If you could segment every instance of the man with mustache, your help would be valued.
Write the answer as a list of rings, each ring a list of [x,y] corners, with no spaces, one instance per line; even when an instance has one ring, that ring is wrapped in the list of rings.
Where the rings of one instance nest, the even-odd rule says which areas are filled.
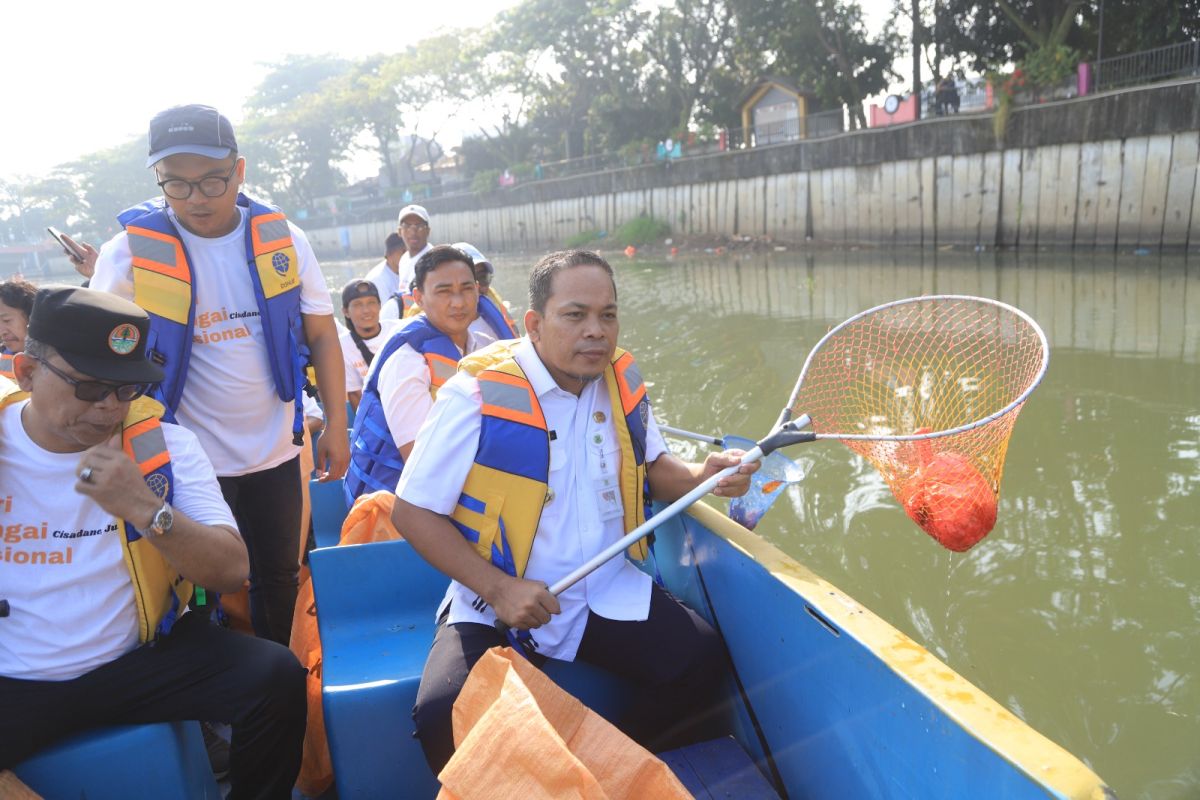
[[[666,749],[703,736],[725,668],[721,642],[713,629],[624,558],[614,558],[557,597],[546,589],[645,520],[650,499],[676,500],[711,475],[740,461],[738,450],[710,455],[703,464],[688,464],[668,454],[651,412],[645,386],[631,354],[617,348],[619,329],[616,289],[610,265],[593,252],[565,251],[544,256],[531,270],[525,339],[497,343],[461,360],[459,373],[444,386],[415,443],[398,486],[392,521],[424,559],[453,579],[439,612],[439,622],[414,709],[415,730],[435,774],[453,754],[451,707],[473,665],[488,648],[508,642],[493,626],[497,619],[523,634],[535,665],[547,658],[587,661],[619,675],[639,687],[620,728],[651,750]],[[746,493],[753,464],[722,480],[714,493],[728,497]],[[632,558],[645,559],[645,541],[630,548]]]

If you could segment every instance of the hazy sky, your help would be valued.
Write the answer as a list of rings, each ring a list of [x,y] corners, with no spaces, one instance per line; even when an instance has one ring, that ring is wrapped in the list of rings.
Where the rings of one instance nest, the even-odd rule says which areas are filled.
[[[107,1],[4,0],[0,16],[4,37],[0,52],[0,176],[42,175],[55,165],[138,136],[145,137],[149,119],[157,111],[175,104],[197,102],[217,106],[236,124],[241,121],[241,106],[265,73],[264,64],[278,61],[288,53],[332,54],[351,57],[401,49],[439,29],[480,26],[517,0],[440,0],[433,4],[348,0],[219,3],[169,2],[134,4]]]
[[[350,57],[397,50],[440,29],[481,26],[518,0],[442,0],[432,3],[381,2],[374,0],[295,0],[288,2],[195,3],[191,2],[113,3],[108,0],[1,0],[4,41],[0,49],[0,177],[38,176],[83,154],[145,136],[151,115],[174,104],[197,102],[216,106],[239,124],[242,104],[265,74],[264,64],[276,62],[289,53],[332,54]],[[879,27],[888,7],[888,0],[862,0],[871,28]]]

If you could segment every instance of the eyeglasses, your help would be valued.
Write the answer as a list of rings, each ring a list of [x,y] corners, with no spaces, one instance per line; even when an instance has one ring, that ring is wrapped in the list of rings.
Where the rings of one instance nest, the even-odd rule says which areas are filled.
[[[150,388],[150,384],[112,384],[98,381],[80,380],[73,378],[54,366],[44,359],[36,356],[29,356],[43,365],[62,380],[74,387],[74,393],[76,398],[83,401],[92,403],[101,402],[114,392],[119,402],[129,402],[145,394]]]
[[[401,223],[399,227],[401,231],[420,231],[429,227],[428,223],[421,222],[416,223]]]
[[[237,167],[236,159],[233,167],[225,177],[213,176],[205,177],[198,181],[190,181],[182,179],[174,178],[158,182],[157,184],[166,196],[172,199],[184,200],[190,197],[194,189],[198,188],[202,195],[211,198],[220,197],[228,191],[228,183],[232,179]]]

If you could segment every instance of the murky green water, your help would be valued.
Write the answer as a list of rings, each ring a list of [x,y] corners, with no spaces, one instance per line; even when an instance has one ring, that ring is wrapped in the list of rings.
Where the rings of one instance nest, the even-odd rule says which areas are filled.
[[[765,432],[786,400],[808,350],[834,324],[879,302],[926,293],[974,293],[1016,304],[1041,322],[1053,347],[1048,376],[1021,413],[1009,450],[997,526],[981,544],[961,556],[941,549],[909,521],[873,469],[836,442],[805,445],[790,451],[810,472],[766,517],[757,531],[921,643],[1054,741],[1081,757],[1124,798],[1187,798],[1200,796],[1200,437],[1200,266],[1182,260],[1041,254],[1036,258],[824,252],[646,262],[617,257],[623,345],[637,353],[661,421],[694,430],[757,436]],[[498,290],[521,307],[529,258],[498,258]],[[365,263],[326,264],[331,283],[339,284]],[[676,452],[697,456],[702,448],[682,441]]]

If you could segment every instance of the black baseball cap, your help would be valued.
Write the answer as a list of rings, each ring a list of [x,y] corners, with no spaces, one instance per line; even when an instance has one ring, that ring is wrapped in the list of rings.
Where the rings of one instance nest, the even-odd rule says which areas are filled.
[[[134,303],[109,293],[85,288],[65,287],[45,287],[35,297],[28,327],[30,337],[53,348],[75,370],[94,379],[116,383],[159,383],[165,378],[162,368],[146,359],[145,347],[150,325],[148,314]]]
[[[149,128],[149,154],[146,165],[147,169],[168,156],[183,153],[193,154],[216,159],[225,159],[238,150],[232,126],[229,120],[214,108],[206,105],[192,104],[172,107],[158,113],[152,118]]]
[[[378,300],[380,299],[379,289],[373,282],[363,279],[354,279],[347,283],[342,290],[342,296],[343,308],[348,308],[351,302],[356,299],[366,297],[373,297]]]

